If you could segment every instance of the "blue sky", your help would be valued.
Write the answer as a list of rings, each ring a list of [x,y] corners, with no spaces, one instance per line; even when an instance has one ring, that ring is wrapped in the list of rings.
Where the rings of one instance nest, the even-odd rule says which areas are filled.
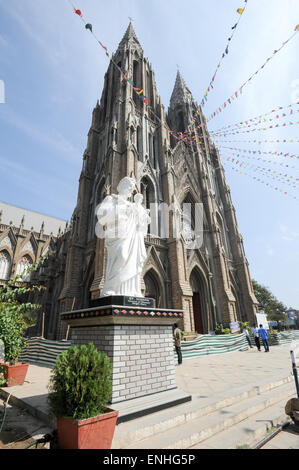
[[[5,83],[6,103],[0,105],[0,200],[64,219],[69,219],[76,203],[78,182],[93,107],[101,95],[104,75],[108,66],[108,59],[72,10],[67,0],[0,0],[0,79]],[[105,3],[94,0],[77,0],[75,6],[81,9],[99,38],[111,52],[115,51],[128,25],[130,15],[141,44],[155,71],[157,88],[167,109],[178,66],[196,101],[200,102],[232,32],[231,28],[239,18],[236,9],[244,6],[244,0],[208,0],[179,0],[111,0]],[[299,308],[298,262],[299,258],[299,202],[254,180],[237,172],[226,166],[226,174],[252,275],[256,280],[270,288],[275,295],[289,306]],[[216,77],[215,86],[203,111],[208,116],[236,91],[293,32],[299,21],[299,2],[295,0],[248,0],[248,5]],[[299,100],[298,34],[244,89],[243,95],[208,124],[210,130],[248,119]],[[298,126],[230,136],[226,140],[286,139],[299,138]],[[234,143],[228,146],[255,150],[287,152],[299,155],[299,144],[272,144]],[[281,157],[280,162],[296,165],[288,174],[298,176],[299,162]],[[279,188],[289,192],[288,186],[278,183]],[[231,155],[227,149],[223,157]],[[299,196],[298,189],[292,192]]]

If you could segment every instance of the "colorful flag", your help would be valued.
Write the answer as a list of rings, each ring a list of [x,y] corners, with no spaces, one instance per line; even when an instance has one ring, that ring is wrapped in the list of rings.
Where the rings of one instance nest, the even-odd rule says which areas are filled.
[[[73,9],[75,14],[79,15],[81,18],[83,16],[81,11],[78,9],[75,8]]]
[[[87,24],[86,23],[85,28],[88,29],[92,32],[92,25],[91,24]]]

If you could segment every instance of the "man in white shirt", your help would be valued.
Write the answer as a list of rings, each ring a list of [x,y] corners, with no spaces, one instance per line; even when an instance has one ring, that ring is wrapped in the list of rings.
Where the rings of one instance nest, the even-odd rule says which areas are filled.
[[[252,346],[250,338],[249,333],[246,327],[244,328],[243,329],[243,333],[245,333],[246,339],[247,340],[250,347],[251,348],[253,348],[253,346]]]
[[[261,351],[260,346],[259,332],[258,329],[257,325],[253,325],[255,326],[251,328],[251,331],[254,337],[255,343],[258,349],[258,351]]]

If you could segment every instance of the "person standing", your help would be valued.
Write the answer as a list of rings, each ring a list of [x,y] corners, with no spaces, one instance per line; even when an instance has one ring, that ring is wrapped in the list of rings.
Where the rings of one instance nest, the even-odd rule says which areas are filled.
[[[243,333],[245,334],[246,338],[247,341],[251,349],[252,348],[254,347],[252,346],[250,338],[248,329],[246,327],[244,328],[243,329]]]
[[[175,324],[174,327],[174,334],[175,346],[178,357],[178,363],[179,365],[182,364],[182,358],[181,345],[181,341],[182,333],[177,324]]]
[[[258,351],[261,351],[260,346],[260,339],[258,329],[256,324],[255,326],[251,328],[251,331],[254,337],[255,343],[257,347]]]
[[[260,327],[258,331],[263,343],[265,350],[265,352],[269,352],[268,337],[267,331],[264,329],[262,324],[259,324]]]

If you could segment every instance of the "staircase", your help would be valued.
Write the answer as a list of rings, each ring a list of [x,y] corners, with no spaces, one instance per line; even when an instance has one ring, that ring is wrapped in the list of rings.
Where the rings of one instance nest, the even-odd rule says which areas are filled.
[[[289,376],[274,382],[268,383],[252,388],[244,387],[234,391],[230,397],[229,392],[212,398],[206,397],[195,398],[190,402],[125,423],[117,425],[112,448],[117,449],[224,449],[233,449],[247,447],[262,439],[273,426],[287,420],[284,409],[288,400],[296,395],[293,378]]]

